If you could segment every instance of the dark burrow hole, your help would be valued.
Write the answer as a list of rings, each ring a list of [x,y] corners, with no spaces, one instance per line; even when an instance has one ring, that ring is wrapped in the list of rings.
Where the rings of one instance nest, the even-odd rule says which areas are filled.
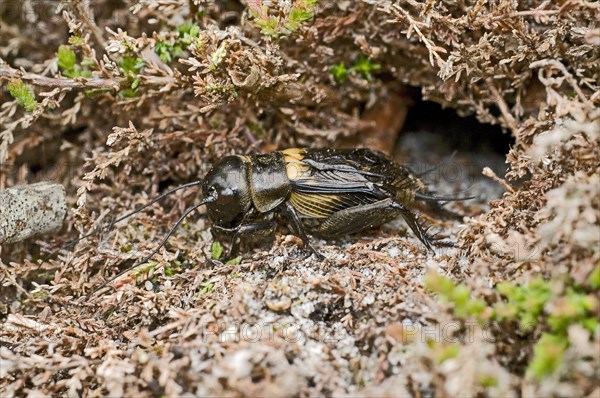
[[[455,110],[448,108],[444,109],[441,105],[431,101],[423,101],[420,95],[415,95],[412,99],[416,102],[409,110],[402,133],[417,133],[437,136],[441,145],[449,151],[468,152],[490,152],[505,157],[515,140],[509,132],[503,132],[501,126],[481,123],[474,116],[466,117],[459,116]]]
[[[481,123],[474,116],[462,117],[453,109],[444,109],[440,104],[430,101],[425,101],[416,93],[413,97],[414,105],[409,108],[406,120],[400,134],[396,147],[396,153],[412,161],[424,158],[446,157],[453,154],[465,156],[470,155],[492,155],[492,159],[501,158],[503,162],[508,152],[515,141],[510,133],[502,130],[501,126]]]
[[[515,141],[511,134],[499,126],[481,123],[474,116],[460,117],[454,109],[445,109],[437,103],[423,100],[420,94],[411,95],[415,104],[409,108],[406,121],[400,133],[395,149],[396,159],[409,167],[417,174],[425,173],[427,183],[440,188],[439,192],[455,193],[460,192],[468,196],[480,196],[486,199],[492,199],[500,197],[503,191],[501,186],[482,174],[483,168],[488,167],[498,176],[503,178],[508,170],[506,156]]]

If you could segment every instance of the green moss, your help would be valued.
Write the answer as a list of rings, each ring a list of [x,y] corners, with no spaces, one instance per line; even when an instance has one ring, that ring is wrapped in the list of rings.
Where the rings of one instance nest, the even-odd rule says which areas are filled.
[[[134,276],[137,277],[139,276],[147,273],[154,269],[158,263],[156,262],[150,262],[145,265],[141,265],[135,268],[133,271]]]
[[[366,79],[370,81],[372,80],[372,74],[377,71],[381,69],[381,65],[374,62],[362,54],[356,61],[351,70],[356,72],[361,75]]]
[[[214,287],[214,285],[213,283],[209,281],[205,281],[199,286],[201,286],[201,290],[199,291],[197,296],[200,297],[212,291]]]
[[[231,95],[235,97],[238,95],[233,84],[210,83],[205,86],[205,89],[207,93],[219,94],[227,94]]]
[[[194,43],[199,36],[201,30],[199,26],[192,22],[187,21],[181,24],[176,27],[176,31],[178,34],[176,38],[168,40],[158,40],[155,45],[154,50],[159,56],[163,62],[168,63],[172,62],[175,58],[179,56],[193,43]]]
[[[180,261],[176,260],[169,265],[166,265],[164,269],[165,276],[172,276],[181,272],[181,267],[182,263]]]
[[[482,387],[487,388],[495,387],[498,386],[498,380],[495,376],[484,374],[479,376],[479,383]]]
[[[598,307],[598,299],[592,295],[577,291],[573,288],[569,288],[566,295],[554,301],[548,320],[548,323],[554,332],[562,335],[566,335],[569,326],[578,323],[592,332],[595,332],[598,324],[595,318],[590,318]]]
[[[233,258],[229,260],[224,264],[228,265],[237,265],[241,263],[242,257],[240,256]]]
[[[278,38],[288,36],[299,30],[303,24],[313,19],[316,11],[318,0],[295,0],[292,4],[288,11],[280,10],[272,10],[277,16],[269,14],[269,8],[260,1],[256,1],[249,4],[251,16],[254,18],[254,23],[261,28],[261,34],[269,37]]]
[[[222,245],[221,245],[219,241],[214,241],[211,246],[211,258],[216,260],[220,259],[223,253],[224,249]]]
[[[61,70],[66,71],[73,70],[76,64],[76,56],[75,52],[65,45],[61,45],[58,49],[56,56],[58,60],[57,63]]]
[[[170,63],[173,59],[181,54],[183,50],[180,46],[173,42],[159,40],[155,44],[154,50],[161,60],[166,63]]]
[[[68,40],[68,42],[70,45],[77,46],[81,46],[85,44],[85,42],[83,38],[79,36],[70,36]]]
[[[77,57],[75,53],[69,46],[65,45],[60,45],[56,54],[57,60],[57,64],[64,76],[71,78],[75,78],[80,77],[85,78],[89,78],[92,76],[90,71],[88,69],[77,63]]]
[[[442,301],[453,303],[455,316],[462,319],[474,317],[480,320],[488,318],[493,322],[518,321],[521,332],[531,332],[538,327],[548,330],[534,346],[534,353],[527,369],[527,377],[540,380],[554,373],[561,364],[563,353],[569,345],[568,330],[571,325],[578,325],[594,333],[598,331],[599,323],[595,313],[600,305],[595,295],[586,292],[584,287],[576,285],[573,281],[545,281],[540,276],[523,285],[517,285],[510,283],[501,283],[496,286],[496,291],[504,300],[490,306],[481,300],[471,298],[471,290],[461,284],[456,285],[449,279],[433,272],[425,278],[425,284],[428,289],[438,294]],[[568,286],[561,291],[552,287],[564,285]]]
[[[261,123],[259,122],[255,123],[250,121],[247,124],[248,128],[252,131],[257,138],[261,138],[265,136],[265,131]]]
[[[428,340],[427,343],[428,346],[432,351],[433,356],[435,361],[439,364],[441,364],[450,359],[456,358],[460,352],[460,346],[454,343],[446,344],[437,342],[433,340]]]
[[[332,66],[330,70],[336,82],[340,84],[345,82],[348,78],[348,70],[345,66],[343,62],[340,62],[340,63]]]
[[[24,107],[26,112],[33,112],[37,107],[37,103],[35,95],[32,87],[19,79],[12,79],[8,84],[8,89],[10,94],[16,100],[18,104]]]
[[[290,33],[297,31],[301,27],[302,23],[306,22],[310,20],[314,17],[315,7],[318,1],[316,0],[304,0],[300,1],[296,1],[290,10],[285,23],[285,29]]]
[[[190,45],[199,36],[200,32],[200,27],[196,24],[190,21],[188,21],[177,26],[176,29],[179,34],[179,41],[184,45]]]
[[[507,283],[501,283],[496,288],[500,295],[506,298],[507,302],[501,302],[494,307],[494,314],[497,319],[514,319],[518,320],[521,330],[528,331],[535,327],[539,322],[538,318],[542,312],[546,303],[552,298],[551,285],[542,279],[538,277],[525,286],[519,286]]]
[[[33,292],[32,296],[34,299],[43,300],[47,299],[48,295],[48,293],[44,291],[39,291],[34,293]]]
[[[568,342],[564,336],[560,336],[544,333],[534,347],[534,353],[526,372],[526,377],[535,379],[539,381],[554,373],[560,366],[562,362],[564,352],[568,346]]]
[[[142,70],[145,66],[144,62],[141,58],[135,57],[125,57],[118,63],[122,73],[124,74],[125,78],[122,84],[127,84],[130,86],[120,92],[121,96],[127,98],[133,98],[137,96],[139,92],[139,87],[141,80],[138,76]]]
[[[124,57],[119,63],[121,70],[126,76],[131,78],[135,78],[144,67],[145,65],[144,61],[140,58],[136,57]]]
[[[210,58],[211,63],[210,64],[210,69],[212,70],[216,70],[216,69],[222,62],[225,58],[227,54],[227,42],[224,40],[217,49],[212,54]]]
[[[588,277],[587,282],[592,288],[596,289],[600,289],[600,265],[597,265]]]
[[[429,273],[425,279],[425,284],[426,288],[433,292],[438,293],[442,300],[453,304],[453,310],[455,315],[460,318],[464,318],[475,317],[479,319],[483,319],[488,315],[485,311],[487,305],[483,300],[471,298],[471,290],[462,284],[456,285],[449,279],[442,276],[436,273]]]

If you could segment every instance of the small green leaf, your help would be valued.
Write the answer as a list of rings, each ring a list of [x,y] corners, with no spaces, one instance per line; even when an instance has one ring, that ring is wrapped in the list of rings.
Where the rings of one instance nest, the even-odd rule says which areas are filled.
[[[564,352],[567,347],[566,337],[559,336],[545,333],[535,345],[533,357],[527,369],[526,376],[540,381],[554,373],[560,366],[562,362]]]
[[[131,87],[131,89],[135,90],[139,85],[141,81],[141,79],[137,78],[132,82]]]
[[[20,79],[14,79],[9,82],[8,87],[9,92],[16,100],[18,104],[23,106],[26,112],[33,112],[37,107],[37,103],[35,95],[33,89],[30,85],[26,84]]]
[[[81,63],[81,66],[88,67],[94,67],[96,66],[96,62],[92,59],[87,57],[83,59]]]
[[[596,289],[600,289],[600,265],[599,265],[595,267],[595,268],[589,276],[587,280],[587,282],[592,288]]]
[[[438,364],[441,364],[447,360],[455,358],[459,355],[460,351],[460,346],[457,344],[441,344],[433,340],[428,340],[427,344],[430,348],[432,350],[433,356]]]
[[[157,41],[154,48],[155,53],[159,55],[159,57],[163,62],[167,63],[171,62],[172,58],[172,54],[174,51],[174,45],[163,41]]]
[[[187,21],[182,24],[178,25],[176,29],[181,37],[185,36],[183,35],[188,35],[193,37],[197,37],[199,35],[200,31],[200,27],[196,24],[190,21]]]
[[[136,57],[125,57],[120,61],[119,65],[122,70],[128,77],[132,77],[138,74],[145,65],[144,61],[140,58]]]
[[[362,75],[366,80],[371,81],[372,79],[372,73],[381,69],[381,65],[376,63],[375,63],[365,56],[361,55],[356,61],[354,66],[350,69]]]
[[[146,264],[141,264],[131,272],[137,277],[139,276],[147,273],[154,269],[158,263],[159,262],[153,261],[150,262]]]
[[[343,62],[340,62],[340,63],[332,66],[330,70],[330,71],[334,77],[337,83],[343,83],[347,80],[348,76],[348,70],[345,66]]]
[[[227,53],[227,42],[224,40],[219,47],[215,50],[211,56],[211,63],[210,68],[211,70],[215,70],[222,62],[225,58]]]
[[[212,291],[214,287],[214,285],[213,283],[209,281],[202,282],[200,286],[203,288],[199,291],[197,296],[200,297],[203,295]]]
[[[485,374],[483,374],[479,376],[479,382],[482,387],[487,388],[494,387],[498,386],[498,380],[496,376]]]
[[[237,265],[241,263],[242,258],[243,257],[239,256],[237,257],[236,257],[227,261],[225,264],[228,265]]]
[[[588,317],[590,318],[583,319],[581,322],[582,327],[583,327],[593,333],[596,333],[600,325],[600,322],[594,317]]]
[[[224,250],[222,245],[218,241],[214,241],[211,246],[211,255],[212,259],[218,260],[222,255]]]
[[[60,45],[58,51],[56,54],[58,61],[57,63],[59,67],[64,72],[70,72],[74,71],[75,66],[76,62],[76,57],[75,52],[65,45]]]
[[[85,42],[83,38],[79,36],[72,36],[68,38],[68,43],[74,46],[81,46],[85,44]]]

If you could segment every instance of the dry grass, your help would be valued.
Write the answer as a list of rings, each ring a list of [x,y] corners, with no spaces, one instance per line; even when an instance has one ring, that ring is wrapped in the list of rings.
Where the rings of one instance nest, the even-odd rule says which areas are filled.
[[[526,282],[536,276],[584,283],[600,261],[599,228],[600,48],[597,1],[407,1],[367,0],[355,2],[270,1],[39,1],[4,1],[1,6],[0,45],[0,187],[49,179],[66,184],[73,209],[60,236],[0,249],[0,391],[2,396],[175,396],[186,395],[307,396],[320,395],[435,396],[597,396],[599,334],[570,328],[562,367],[541,381],[527,376],[525,370],[544,325],[540,324],[528,341],[503,328],[494,332],[504,337],[491,343],[479,325],[458,320],[423,285],[423,275],[433,269],[464,283],[490,303],[499,298],[491,288],[501,281]],[[249,244],[241,264],[229,265],[210,259],[210,233],[203,217],[191,218],[152,262],[121,279],[86,303],[80,297],[148,251],[185,208],[199,199],[195,190],[182,192],[129,222],[48,258],[47,252],[81,233],[89,232],[168,188],[203,176],[212,162],[228,153],[257,153],[290,146],[389,145],[389,134],[373,140],[373,130],[397,131],[403,119],[384,115],[385,103],[404,104],[406,84],[420,89],[424,97],[502,128],[515,139],[506,159],[509,170],[505,176],[474,177],[476,201],[453,208],[468,217],[463,220],[425,219],[456,242],[458,247],[427,254],[402,223],[393,223],[370,235],[316,244],[328,260],[306,259],[297,239],[280,231],[273,242]],[[432,182],[439,191],[454,192],[467,188],[466,183]],[[429,163],[430,148],[423,142],[416,156]],[[474,160],[477,152],[453,159],[455,165]]]

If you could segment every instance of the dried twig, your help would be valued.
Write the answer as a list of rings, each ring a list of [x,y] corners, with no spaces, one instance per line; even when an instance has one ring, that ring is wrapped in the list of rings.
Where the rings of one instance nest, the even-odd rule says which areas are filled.
[[[109,89],[120,90],[120,84],[117,80],[96,78],[87,79],[83,78],[74,79],[62,78],[56,78],[48,77],[11,68],[9,65],[4,63],[0,65],[0,79],[20,79],[37,86],[54,88],[79,89]]]

